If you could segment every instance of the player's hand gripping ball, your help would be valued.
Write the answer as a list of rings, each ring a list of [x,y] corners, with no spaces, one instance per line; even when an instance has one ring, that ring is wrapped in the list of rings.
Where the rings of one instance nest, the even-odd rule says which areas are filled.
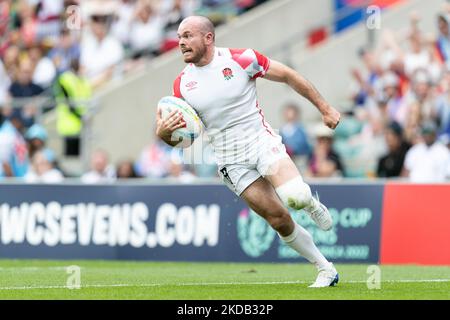
[[[161,116],[164,121],[172,113],[170,112],[176,111],[181,112],[182,116],[185,126],[184,126],[173,131],[171,139],[173,141],[181,141],[175,146],[181,148],[186,148],[192,145],[195,139],[201,134],[202,130],[202,126],[200,118],[196,112],[188,103],[181,99],[171,96],[166,96],[161,99],[158,103],[158,108],[161,112]]]

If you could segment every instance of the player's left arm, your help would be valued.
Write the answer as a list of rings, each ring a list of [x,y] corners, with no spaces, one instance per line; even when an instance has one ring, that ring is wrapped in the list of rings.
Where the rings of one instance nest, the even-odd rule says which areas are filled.
[[[286,83],[298,93],[307,99],[319,110],[322,115],[323,122],[331,129],[335,129],[339,123],[340,119],[340,113],[327,102],[318,91],[311,82],[306,79],[293,69],[275,60],[271,60],[270,65],[263,78],[273,81]]]

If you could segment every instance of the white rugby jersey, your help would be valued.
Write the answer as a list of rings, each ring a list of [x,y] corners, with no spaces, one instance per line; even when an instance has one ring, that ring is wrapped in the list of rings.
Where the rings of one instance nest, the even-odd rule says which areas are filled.
[[[206,132],[215,152],[219,164],[227,164],[231,161],[224,158],[232,155],[236,156],[246,149],[251,149],[253,144],[265,135],[278,136],[265,120],[263,112],[258,105],[256,87],[256,79],[264,76],[269,68],[270,60],[263,55],[252,49],[233,49],[216,47],[214,57],[211,63],[202,67],[198,67],[190,63],[177,78],[174,83],[173,92],[174,96],[183,99],[195,109],[206,128]]]

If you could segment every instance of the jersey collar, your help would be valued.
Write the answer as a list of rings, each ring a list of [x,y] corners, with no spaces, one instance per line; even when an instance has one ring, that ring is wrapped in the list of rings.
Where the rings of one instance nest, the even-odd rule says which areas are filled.
[[[208,64],[204,66],[200,67],[193,65],[194,67],[198,69],[202,69],[202,70],[210,68],[214,66],[216,59],[219,55],[219,51],[217,47],[214,47],[214,55],[212,61]]]

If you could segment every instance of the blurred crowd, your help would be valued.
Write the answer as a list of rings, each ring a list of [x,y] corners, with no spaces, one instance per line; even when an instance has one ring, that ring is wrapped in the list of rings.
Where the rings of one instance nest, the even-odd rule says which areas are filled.
[[[420,16],[416,13],[411,14],[409,26],[404,30],[397,32],[384,30],[375,48],[363,48],[358,52],[362,67],[352,70],[353,83],[351,91],[351,104],[345,108],[342,121],[334,133],[321,126],[311,129],[308,136],[306,130],[300,123],[298,107],[294,105],[287,106],[284,115],[286,123],[281,132],[291,154],[310,177],[372,177],[389,178],[402,177],[417,182],[442,182],[450,179],[450,10],[441,13],[436,19],[436,30],[430,35],[420,28]]]
[[[6,177],[14,177],[30,183],[57,183],[62,181],[66,178],[80,178],[82,182],[89,184],[94,183],[110,183],[120,179],[144,178],[149,179],[171,179],[178,183],[190,183],[199,178],[212,178],[217,176],[217,169],[213,153],[209,146],[202,149],[201,159],[197,164],[187,165],[184,156],[183,149],[170,147],[158,139],[144,148],[137,159],[123,159],[114,164],[105,150],[99,149],[92,153],[89,163],[89,169],[81,175],[74,176],[62,169],[54,151],[47,144],[48,135],[45,128],[38,124],[34,124],[26,130],[18,116],[14,115],[9,120],[3,121],[0,131],[0,159],[4,159],[0,168],[0,179]]]
[[[73,177],[62,170],[53,151],[46,144],[48,136],[46,130],[40,124],[35,124],[25,131],[25,136],[17,134],[17,128],[18,122],[16,118],[12,118],[12,120],[4,123],[0,132],[0,158],[11,160],[4,162],[0,169],[0,177],[15,177],[29,183],[60,183],[67,177],[74,178],[80,178],[82,182],[87,184],[102,183],[110,183],[122,179],[144,178],[148,180],[165,178],[178,183],[191,183],[200,178],[212,178],[217,176],[217,168],[212,151],[208,146],[202,150],[201,160],[198,164],[186,165],[182,149],[170,147],[158,139],[143,149],[138,159],[123,159],[114,164],[105,150],[99,149],[92,153],[89,163],[89,169],[80,176]]]
[[[190,15],[201,14],[210,17],[216,25],[226,22],[238,15],[260,4],[266,0],[91,0],[87,1],[73,0],[0,0],[0,32],[1,36],[0,47],[0,105],[5,105],[7,98],[28,97],[37,95],[52,86],[60,74],[72,68],[75,61],[79,64],[75,71],[89,80],[94,88],[111,79],[115,73],[130,69],[135,65],[132,61],[144,57],[150,58],[177,47],[178,41],[176,31],[181,20]],[[10,85],[20,82],[22,87],[10,89]],[[28,90],[22,88],[25,82]],[[117,70],[118,63],[121,70]]]
[[[79,156],[83,117],[87,109],[87,103],[94,90],[117,75],[139,67],[142,63],[177,46],[176,28],[183,18],[192,14],[207,15],[217,25],[260,4],[264,0],[96,0],[88,1],[68,0],[0,0],[0,177],[18,177],[30,182],[58,182],[69,175],[61,170],[55,152],[47,147],[48,133],[37,121],[41,113],[55,109],[57,133],[64,139],[64,156]],[[421,28],[419,13],[411,14],[409,25],[399,32],[384,30],[376,46],[361,48],[358,54],[361,66],[351,71],[353,81],[350,97],[351,105],[344,110],[341,123],[334,132],[321,125],[305,127],[302,123],[300,107],[292,102],[283,109],[284,124],[280,132],[289,153],[306,177],[349,177],[358,178],[377,177],[386,178],[405,177],[417,182],[436,182],[449,180],[450,174],[450,9],[436,17],[436,27],[431,34]],[[130,159],[111,164],[105,151],[98,150],[93,153],[89,171],[80,176],[85,183],[109,182],[124,178],[172,178],[182,182],[190,182],[197,177],[216,177],[216,168],[212,159],[208,164],[187,166],[183,164],[181,153],[157,141],[144,148],[138,159]],[[53,103],[43,105],[38,97],[51,96]],[[204,157],[213,159],[212,151],[206,148]]]
[[[267,0],[35,0],[0,0],[0,177],[27,177],[32,180],[40,176],[43,170],[49,172],[48,179],[59,179],[65,175],[58,170],[54,152],[43,147],[48,134],[38,123],[44,113],[55,110],[57,135],[63,139],[64,157],[80,156],[83,121],[93,91],[116,77],[140,67],[147,61],[158,55],[177,47],[178,41],[176,32],[179,22],[188,15],[197,14],[208,16],[217,26]],[[168,166],[158,176],[165,176],[180,169],[175,166]],[[120,176],[119,172],[128,172],[125,165],[113,176]],[[37,131],[40,139],[34,138]]]

